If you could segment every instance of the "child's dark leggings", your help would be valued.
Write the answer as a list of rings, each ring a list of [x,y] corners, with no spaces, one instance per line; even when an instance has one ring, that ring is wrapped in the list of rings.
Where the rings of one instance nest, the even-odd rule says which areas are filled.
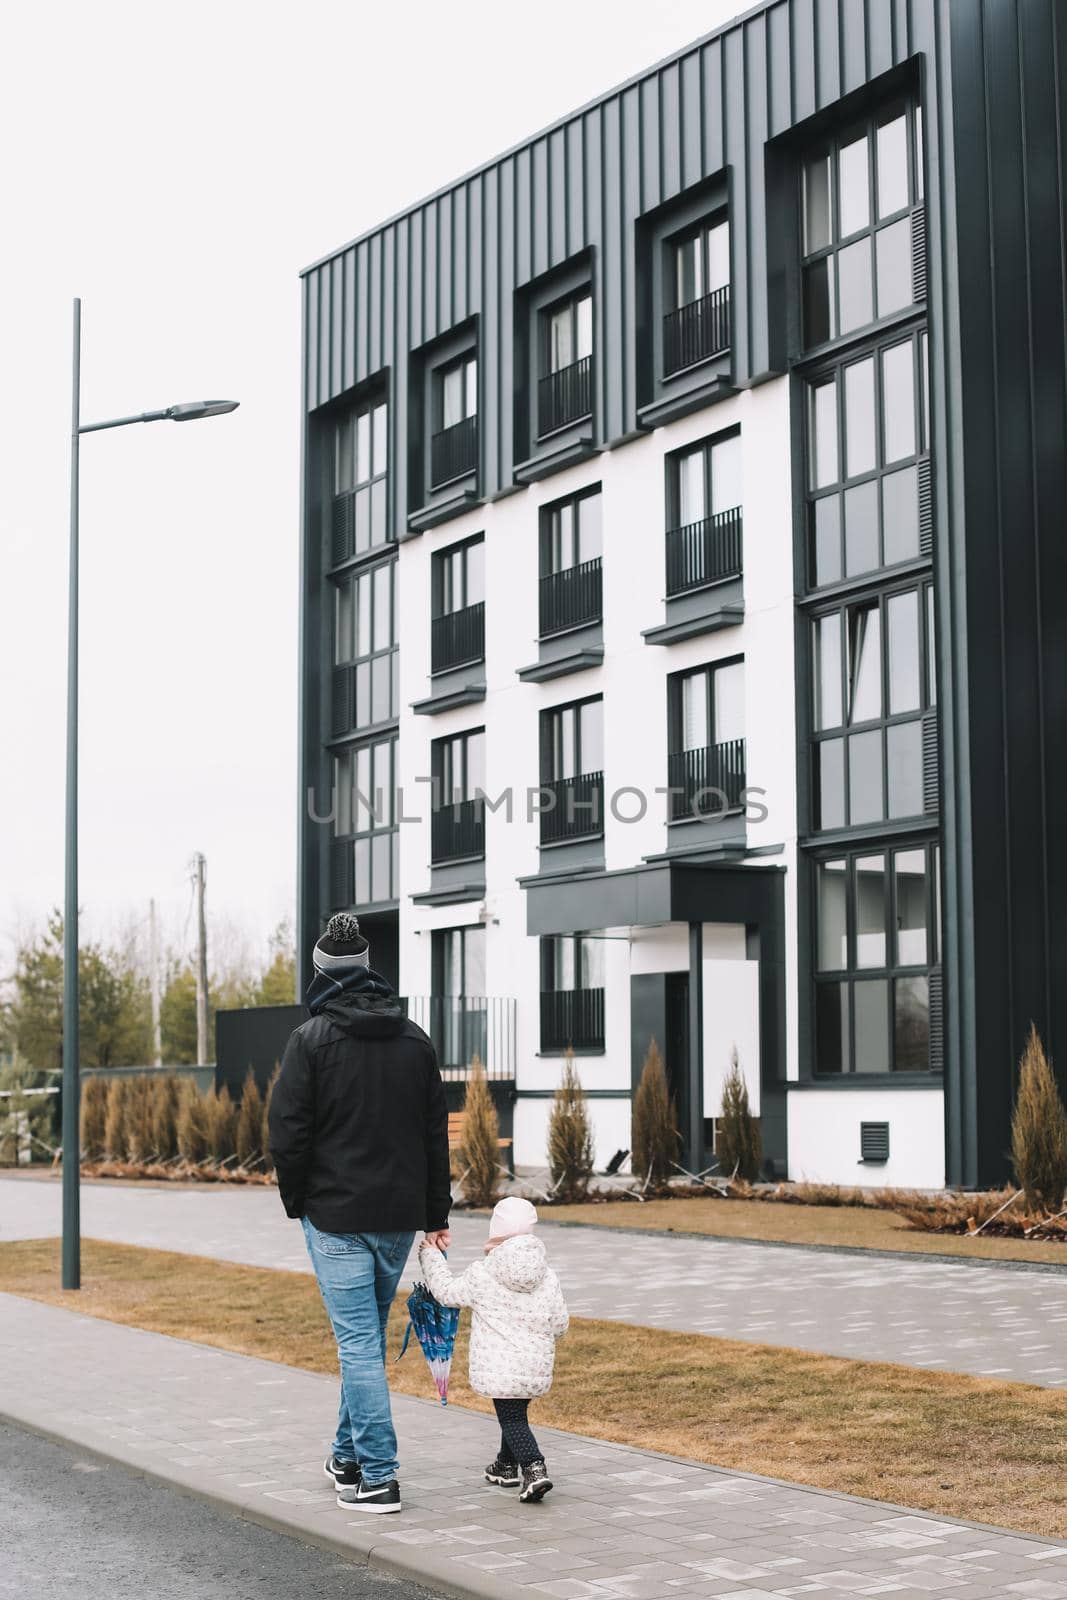
[[[495,1399],[493,1402],[501,1428],[500,1458],[507,1463],[515,1463],[521,1467],[543,1458],[541,1450],[528,1424],[529,1399]]]

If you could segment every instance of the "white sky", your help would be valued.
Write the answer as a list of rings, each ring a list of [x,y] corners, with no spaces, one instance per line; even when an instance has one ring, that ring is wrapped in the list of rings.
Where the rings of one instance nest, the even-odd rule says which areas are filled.
[[[194,0],[175,5],[43,3],[3,8],[0,41],[0,581],[0,977],[9,966],[10,938],[63,900],[63,802],[71,297],[83,297],[82,414],[85,422],[207,396],[239,398],[237,414],[178,428],[165,423],[87,436],[82,443],[81,899],[89,932],[109,934],[157,897],[169,931],[180,937],[188,903],[187,861],[197,848],[208,856],[208,898],[215,916],[261,944],[295,897],[300,267],[746,8],[729,0],[541,0],[528,7],[473,0],[379,4],[309,0],[289,6]]]

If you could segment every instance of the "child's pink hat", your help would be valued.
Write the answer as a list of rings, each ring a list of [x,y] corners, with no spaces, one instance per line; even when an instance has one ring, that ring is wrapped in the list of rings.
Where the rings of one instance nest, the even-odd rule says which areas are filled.
[[[516,1196],[509,1196],[500,1201],[494,1209],[490,1222],[489,1235],[490,1239],[499,1239],[532,1232],[538,1220],[536,1208],[526,1199]]]

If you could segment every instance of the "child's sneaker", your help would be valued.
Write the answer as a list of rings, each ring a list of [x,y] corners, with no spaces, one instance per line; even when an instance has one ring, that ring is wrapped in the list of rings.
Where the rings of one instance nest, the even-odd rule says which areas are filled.
[[[521,1482],[520,1468],[513,1462],[507,1462],[498,1456],[490,1465],[485,1468],[484,1476],[487,1483],[503,1487],[518,1488]]]
[[[522,1468],[522,1484],[519,1497],[521,1502],[528,1503],[540,1501],[553,1487],[544,1460],[535,1460]]]

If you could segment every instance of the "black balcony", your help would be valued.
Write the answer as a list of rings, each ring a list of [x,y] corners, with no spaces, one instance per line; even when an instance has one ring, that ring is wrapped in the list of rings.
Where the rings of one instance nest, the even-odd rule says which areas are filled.
[[[484,856],[484,800],[479,798],[443,804],[431,813],[431,862],[435,864],[467,858]]]
[[[539,587],[539,629],[542,638],[600,620],[602,616],[602,580],[601,557],[541,577]]]
[[[663,323],[663,354],[664,376],[668,377],[709,358],[727,351],[730,346],[730,290],[727,286],[714,291],[667,314]]]
[[[513,998],[469,996],[417,996],[400,1001],[409,1017],[429,1035],[436,1049],[443,1077],[449,1082],[462,1082],[468,1080],[473,1059],[477,1054],[488,1080],[498,1082],[515,1081],[515,1037],[516,1002]]]
[[[546,436],[592,414],[592,357],[587,356],[573,364],[542,377],[538,384],[538,437]]]
[[[473,415],[431,436],[431,481],[434,488],[474,472],[477,466],[478,448],[477,416]]]
[[[669,597],[700,588],[727,578],[740,575],[742,571],[742,510],[738,507],[694,523],[670,530],[666,533],[666,592]]]
[[[540,843],[544,845],[603,833],[603,774],[597,771],[565,779],[542,781],[541,787],[544,806],[540,814]]]
[[[672,754],[668,758],[668,782],[670,790],[670,816],[672,821],[690,817],[713,817],[741,808],[746,779],[745,739],[736,739],[715,745]]]
[[[604,1044],[604,989],[586,989],[543,991],[540,996],[541,1052],[572,1049],[602,1049]]]
[[[434,618],[431,623],[431,671],[435,673],[484,659],[484,601]]]

